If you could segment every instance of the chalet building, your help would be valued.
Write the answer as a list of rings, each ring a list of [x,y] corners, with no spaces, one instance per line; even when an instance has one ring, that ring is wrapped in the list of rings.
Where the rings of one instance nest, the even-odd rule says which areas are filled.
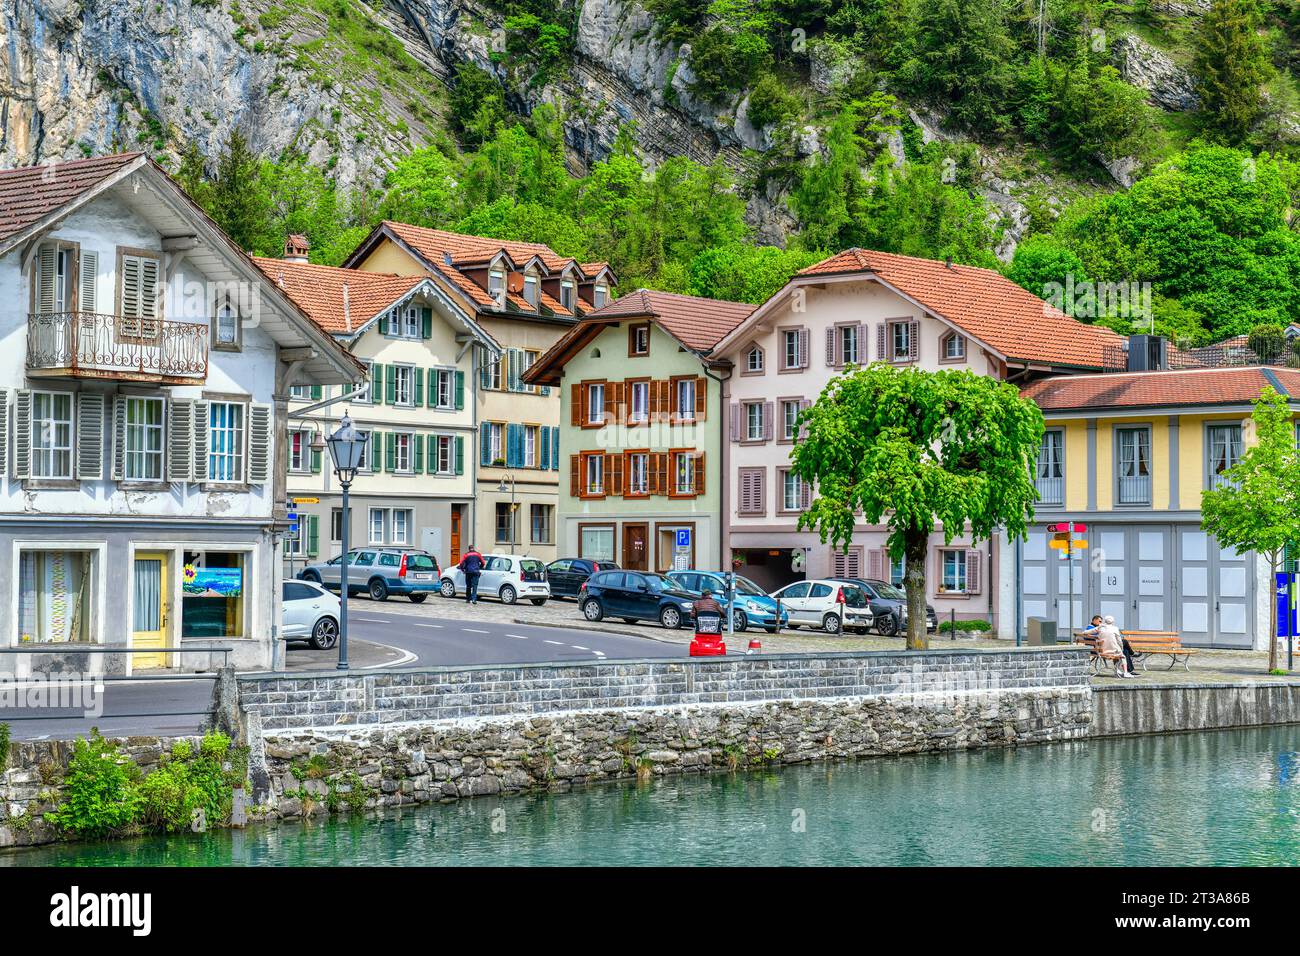
[[[269,667],[280,610],[279,537],[283,530],[288,389],[296,383],[348,384],[362,379],[361,367],[223,234],[157,165],[138,153],[0,171],[0,336],[7,346],[0,354],[0,605],[0,645],[28,647],[43,653],[4,655],[1,666],[20,675],[47,670],[129,672],[154,667],[193,667],[210,662],[164,651],[188,645],[225,646],[239,667]],[[158,649],[158,653],[87,655],[59,654],[72,644]]]
[[[255,258],[260,270],[366,368],[367,380],[360,388],[300,384],[291,390],[287,459],[289,496],[299,499],[300,535],[285,541],[286,571],[291,574],[311,562],[340,554],[343,528],[341,489],[320,443],[336,426],[345,410],[369,440],[363,465],[351,488],[349,542],[355,548],[378,545],[420,547],[446,562],[459,540],[459,523],[452,517],[471,508],[476,490],[471,468],[477,432],[473,388],[476,353],[494,361],[502,354],[499,345],[475,322],[474,315],[427,276],[386,274],[308,264],[306,238],[290,236],[283,259]]]
[[[1272,586],[1266,557],[1221,548],[1201,528],[1201,493],[1224,482],[1223,473],[1240,460],[1252,434],[1246,423],[1262,391],[1269,385],[1290,398],[1292,407],[1300,414],[1300,370],[1250,366],[1095,374],[1041,380],[1028,384],[1021,393],[1041,407],[1047,426],[1035,471],[1040,499],[1027,543],[1018,543],[1020,589],[1001,593],[1003,619],[1046,617],[1057,620],[1061,628],[1083,626],[1093,613],[1112,615],[1123,628],[1178,631],[1187,645],[1266,649]],[[1067,563],[1050,547],[1046,525],[1066,519],[1086,524],[1087,547],[1079,559]]]
[[[452,505],[450,538],[440,560],[457,562],[463,548],[472,542],[482,550],[511,550],[549,561],[557,556],[556,519],[560,480],[560,395],[549,386],[524,381],[524,372],[583,316],[613,301],[614,276],[605,263],[584,263],[560,256],[544,244],[505,242],[386,221],[376,228],[343,264],[347,269],[428,278],[437,290],[500,347],[497,353],[481,345],[469,351],[472,364],[473,419],[477,428],[477,447],[467,460],[473,495],[467,503]]]
[[[789,454],[797,441],[796,418],[832,378],[851,366],[877,362],[930,369],[963,369],[1012,383],[1103,369],[1103,352],[1124,342],[1112,331],[1079,323],[991,270],[853,248],[809,267],[727,333],[709,355],[730,368],[723,384],[724,422],[721,513],[723,548],[734,568],[770,590],[803,577],[851,575],[902,585],[902,561],[892,561],[886,549],[887,527],[859,524],[846,554],[821,541],[817,533],[797,530],[798,517],[815,494],[792,473]],[[999,607],[996,595],[1014,587],[1014,554],[999,540],[976,542],[963,529],[948,543],[938,528],[931,539],[928,600],[942,616],[988,619]],[[1005,636],[1011,636],[1014,617],[993,622]]]
[[[725,418],[720,367],[712,356],[713,346],[753,310],[751,305],[639,289],[584,317],[529,370],[524,381],[560,390],[560,455],[567,484],[560,488],[559,543],[563,556],[613,561],[628,569],[662,571],[678,568],[720,569],[723,559],[719,522],[721,494],[725,473],[720,424]]]

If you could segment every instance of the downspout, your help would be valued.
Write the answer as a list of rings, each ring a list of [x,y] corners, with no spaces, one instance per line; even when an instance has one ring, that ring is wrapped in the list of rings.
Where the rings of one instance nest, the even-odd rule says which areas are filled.
[[[728,412],[729,387],[730,373],[725,377],[716,376],[711,373],[707,364],[702,363],[705,376],[719,383],[720,407],[718,417],[718,431],[721,454],[721,467],[719,471],[720,491],[719,500],[720,504],[718,532],[718,569],[724,573],[730,569],[729,550],[730,537],[729,526],[729,498],[730,450],[726,432],[726,423],[729,417]]]

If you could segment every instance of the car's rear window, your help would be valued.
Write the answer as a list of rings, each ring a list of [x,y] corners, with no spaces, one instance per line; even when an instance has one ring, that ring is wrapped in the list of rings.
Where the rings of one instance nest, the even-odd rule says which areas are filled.
[[[427,570],[431,571],[435,568],[435,564],[433,560],[430,556],[421,554],[408,554],[407,559],[407,563],[408,569],[423,570]]]
[[[544,566],[541,561],[530,559],[521,560],[521,569],[526,572],[536,572],[544,570]]]
[[[605,587],[622,587],[624,576],[621,572],[602,572],[592,576],[590,579],[594,586]]]

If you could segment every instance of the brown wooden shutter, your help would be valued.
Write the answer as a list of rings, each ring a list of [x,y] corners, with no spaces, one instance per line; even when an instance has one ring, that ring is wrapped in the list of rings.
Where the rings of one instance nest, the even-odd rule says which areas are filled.
[[[909,361],[914,362],[918,360],[919,354],[919,321],[911,321],[909,324]]]
[[[606,454],[606,466],[608,470],[606,477],[606,493],[613,495],[623,495],[625,491],[625,470],[624,465],[625,455],[621,453]]]
[[[578,454],[574,454],[570,456],[571,465],[570,486],[570,493],[572,497],[576,498],[581,496],[582,488],[581,482],[582,456]]]
[[[868,579],[883,581],[889,584],[887,552],[883,549],[871,549],[868,553],[868,562],[867,575]]]
[[[877,328],[877,359],[883,361],[887,361],[891,358],[887,354],[887,345],[888,323],[881,323]]]
[[[584,386],[580,383],[574,383],[571,388],[571,425],[576,427],[582,425],[585,406],[584,393]]]
[[[981,552],[974,550],[968,550],[965,555],[966,575],[966,590],[968,594],[981,594]]]
[[[740,440],[741,432],[741,420],[742,408],[739,402],[730,402],[730,424],[729,433],[731,442],[736,442]]]
[[[836,354],[837,353],[836,328],[832,326],[826,329],[826,365],[833,368],[839,364]]]
[[[737,509],[738,514],[747,514],[753,511],[753,481],[754,473],[747,470],[741,470],[738,474]]]
[[[647,396],[647,405],[648,421],[653,422],[658,420],[658,417],[661,412],[660,401],[660,395],[657,386],[657,382],[651,380],[646,384]]]
[[[773,440],[774,431],[775,411],[776,406],[774,402],[766,402],[762,404],[763,428],[763,439],[765,442]]]
[[[707,377],[702,376],[696,378],[696,394],[695,398],[696,404],[695,417],[697,421],[703,421],[706,417],[706,400],[708,388],[708,381]]]
[[[650,455],[649,465],[651,473],[650,478],[651,494],[666,495],[669,491],[670,487],[668,483],[668,466],[670,457],[669,453],[654,453]]]
[[[695,454],[694,475],[694,493],[697,497],[705,493],[706,470],[705,472],[705,452],[699,452]]]
[[[617,422],[622,383],[604,382],[604,423],[609,424]]]

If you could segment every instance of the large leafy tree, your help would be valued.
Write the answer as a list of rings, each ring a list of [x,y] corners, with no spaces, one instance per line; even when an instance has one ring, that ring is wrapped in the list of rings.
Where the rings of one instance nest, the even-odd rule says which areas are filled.
[[[975,540],[987,539],[1000,529],[1012,537],[1024,537],[1037,493],[1028,468],[1039,448],[1044,427],[1041,411],[1012,385],[966,371],[927,371],[875,363],[834,378],[800,420],[808,436],[793,448],[793,471],[818,489],[809,509],[800,516],[799,528],[811,528],[838,547],[848,548],[857,519],[889,526],[888,548],[895,559],[904,558],[908,614],[907,648],[926,648],[925,603],[929,537],[940,524],[947,542],[968,530]]]
[[[1260,9],[1255,0],[1214,0],[1210,9],[1202,18],[1197,31],[1195,65],[1201,81],[1201,93],[1207,122],[1231,142],[1240,143],[1263,112],[1264,104],[1262,85],[1274,75],[1266,40],[1260,32]]]
[[[1243,552],[1252,550],[1268,558],[1272,581],[1288,544],[1300,542],[1300,455],[1297,451],[1295,426],[1288,399],[1270,386],[1264,389],[1251,416],[1254,439],[1238,464],[1224,473],[1228,483],[1204,493],[1202,499],[1202,528],[1216,538],[1220,546]],[[1278,668],[1276,600],[1270,602],[1269,671]]]

